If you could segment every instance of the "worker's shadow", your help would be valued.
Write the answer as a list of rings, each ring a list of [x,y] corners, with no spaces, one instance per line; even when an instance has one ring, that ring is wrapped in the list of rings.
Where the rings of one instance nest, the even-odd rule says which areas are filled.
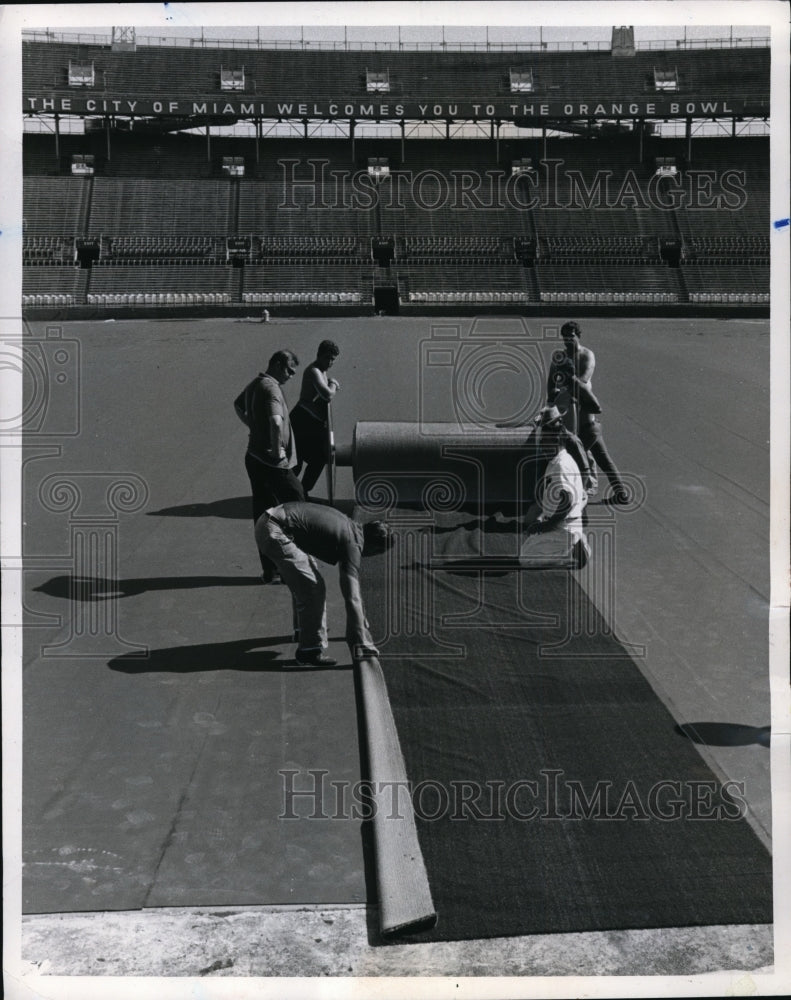
[[[145,516],[188,517],[213,517],[248,520],[252,518],[252,498],[248,495],[209,502],[195,503],[163,508],[156,511],[147,511]]]
[[[436,535],[442,535],[460,531],[472,531],[477,530],[487,534],[506,534],[511,535],[516,534],[523,530],[522,521],[513,513],[503,513],[503,518],[499,518],[492,512],[480,517],[474,517],[467,521],[451,525],[431,525],[429,530]]]
[[[294,646],[291,634],[271,637],[252,638],[216,643],[197,644],[149,650],[146,655],[131,653],[122,655],[109,660],[108,665],[112,670],[129,674],[156,673],[192,673],[212,671],[279,672],[289,673],[324,670],[352,670],[352,664],[341,661],[335,667],[297,666],[292,654]]]
[[[251,496],[247,495],[208,502],[199,502],[163,508],[159,510],[146,512],[146,516],[181,517],[189,518],[210,517],[215,517],[228,519],[251,520],[253,512]],[[355,502],[348,500],[335,500],[333,506],[350,516]],[[320,505],[328,505],[330,501],[317,497],[312,497],[311,502]]]
[[[117,579],[98,577],[60,575],[51,578],[32,590],[49,596],[81,602],[97,602],[134,596],[153,591],[191,589],[210,587],[234,587],[261,586],[260,576],[175,576]]]

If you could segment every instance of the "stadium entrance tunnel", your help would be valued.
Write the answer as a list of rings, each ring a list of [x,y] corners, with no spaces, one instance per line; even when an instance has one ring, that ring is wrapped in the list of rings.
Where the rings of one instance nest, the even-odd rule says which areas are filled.
[[[666,265],[672,268],[679,268],[681,263],[682,255],[682,244],[680,240],[663,240],[660,244],[660,254],[661,258]]]
[[[397,286],[381,286],[374,289],[374,302],[375,312],[387,315],[397,315],[399,312],[400,303]]]
[[[83,269],[91,268],[92,264],[100,259],[101,253],[101,247],[99,239],[77,239],[75,242],[75,252],[76,260]]]

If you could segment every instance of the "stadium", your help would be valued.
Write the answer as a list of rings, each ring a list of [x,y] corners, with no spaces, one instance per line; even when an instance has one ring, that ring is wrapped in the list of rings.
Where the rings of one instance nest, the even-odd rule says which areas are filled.
[[[371,44],[149,37],[142,28],[90,34],[35,30],[22,32],[22,223],[23,529],[24,719],[21,963],[29,976],[230,977],[768,975],[773,971],[769,539],[770,37],[640,40],[640,27],[613,26],[608,42],[447,45]],[[383,518],[396,538],[391,552],[364,560],[359,582],[379,657],[350,658],[343,635],[346,594],[327,565],[330,670],[295,664],[290,588],[262,583],[253,541],[244,431],[232,409],[239,390],[282,348],[299,357],[297,383],[325,337],[339,347],[323,477],[310,498],[361,523]],[[539,494],[523,459],[569,319],[596,356],[596,393],[629,502],[614,506],[603,465],[586,505],[587,564],[527,568],[519,562],[527,507]]]

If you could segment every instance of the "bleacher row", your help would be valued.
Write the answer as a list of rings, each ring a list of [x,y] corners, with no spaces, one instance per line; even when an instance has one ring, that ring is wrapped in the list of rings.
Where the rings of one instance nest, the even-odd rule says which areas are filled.
[[[176,307],[181,306],[231,304],[233,300],[229,293],[215,292],[193,292],[185,293],[163,292],[125,293],[88,293],[86,297],[86,304],[104,306],[132,306],[151,305]]]
[[[395,241],[396,258],[440,256],[461,257],[499,257],[512,258],[514,254],[513,240],[505,241],[498,236],[460,236],[443,235],[439,236],[398,236]]]
[[[216,237],[193,235],[160,235],[156,236],[142,235],[117,236],[102,240],[101,255],[114,258],[186,258],[193,259],[225,257],[225,241]]]
[[[627,235],[620,236],[590,235],[548,236],[540,241],[541,256],[558,257],[602,256],[624,258],[659,259],[660,250],[658,237],[646,237]]]
[[[574,303],[619,304],[662,304],[675,303],[679,301],[678,293],[671,292],[656,292],[652,291],[636,292],[588,291],[565,291],[561,292],[547,291],[540,294],[541,302],[553,303],[574,302]]]
[[[139,306],[143,305],[186,306],[198,305],[231,304],[233,298],[227,293],[87,293],[86,304],[103,306],[114,305]],[[678,296],[670,293],[549,292],[541,294],[540,301],[548,303],[634,304],[666,304],[678,301]],[[311,304],[348,305],[371,302],[371,296],[358,292],[322,292],[289,293],[243,293],[243,303],[262,305]],[[522,292],[500,292],[417,291],[406,293],[406,302],[446,304],[469,303],[488,304],[525,303],[532,301],[530,296]],[[769,293],[697,292],[689,294],[689,301],[694,303],[769,304]],[[69,294],[29,294],[22,297],[22,305],[37,307],[72,306],[79,304],[74,296]]]
[[[42,307],[61,306],[74,306],[82,303],[74,295],[66,293],[23,293],[22,298],[22,306]]]
[[[99,237],[100,260],[123,260],[130,263],[183,261],[197,263],[225,260],[228,255],[227,239],[211,236],[161,236],[136,235],[132,236]],[[372,257],[371,244],[354,237],[283,237],[251,236],[236,252],[250,260],[276,260],[289,263],[314,260],[364,262]],[[430,237],[396,237],[392,242],[395,260],[425,263],[450,262],[462,260],[472,263],[513,260],[526,252],[513,241],[503,241],[498,238]],[[572,262],[589,258],[605,258],[612,262],[660,262],[660,242],[657,237],[584,235],[560,237],[539,237],[536,243],[537,257]],[[691,237],[680,244],[683,259],[769,259],[770,246],[768,236],[749,234],[740,236],[716,235],[705,237]],[[75,258],[74,240],[62,237],[24,236],[23,241],[23,259],[26,264],[64,263]]]
[[[770,296],[768,292],[757,293],[751,292],[690,292],[688,301],[698,304],[720,303],[725,304],[769,304]]]
[[[414,303],[451,302],[507,302],[671,303],[684,301],[684,286],[690,302],[767,303],[769,292],[769,266],[744,265],[719,267],[693,264],[661,271],[647,267],[618,268],[599,265],[555,267],[543,264],[531,269],[515,266],[410,268],[393,272],[390,280],[398,286],[402,301]],[[123,305],[165,304],[174,306],[227,303],[263,303],[270,304],[317,303],[340,306],[372,301],[374,270],[332,265],[303,270],[282,266],[253,266],[243,272],[230,266],[186,267],[182,266],[146,267],[115,264],[87,270],[74,266],[23,269],[23,302],[24,306]]]
[[[369,303],[372,299],[371,294],[365,294],[360,291],[349,291],[331,292],[321,291],[281,292],[246,292],[242,294],[242,301],[246,303],[264,305],[305,304],[351,305],[358,303]]]
[[[440,304],[474,303],[485,304],[525,303],[532,301],[531,295],[524,291],[500,291],[496,290],[480,291],[433,290],[431,291],[408,291],[405,296],[406,301],[415,303]]]
[[[311,236],[288,237],[263,235],[254,237],[258,255],[263,257],[280,256],[292,257],[297,256],[358,256],[365,248],[358,237],[352,236],[329,237],[315,234]]]
[[[30,237],[24,236],[23,241],[23,260],[26,264],[31,263],[47,264],[52,263],[64,263],[74,259],[74,246],[73,241],[57,236],[38,236]]]
[[[731,234],[703,236],[691,235],[683,244],[682,251],[683,257],[751,257],[768,258],[770,253],[769,236],[750,233],[735,236]]]

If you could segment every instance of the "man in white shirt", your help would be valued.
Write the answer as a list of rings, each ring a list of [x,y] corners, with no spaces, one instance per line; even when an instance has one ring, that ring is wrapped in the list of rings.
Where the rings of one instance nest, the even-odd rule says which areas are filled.
[[[583,529],[582,516],[587,500],[587,495],[579,466],[566,449],[563,415],[556,406],[549,406],[542,411],[540,416],[542,444],[553,451],[537,491],[538,517],[527,525],[525,538],[520,551],[520,563],[528,568],[553,567],[580,568],[585,565],[590,552]]]

